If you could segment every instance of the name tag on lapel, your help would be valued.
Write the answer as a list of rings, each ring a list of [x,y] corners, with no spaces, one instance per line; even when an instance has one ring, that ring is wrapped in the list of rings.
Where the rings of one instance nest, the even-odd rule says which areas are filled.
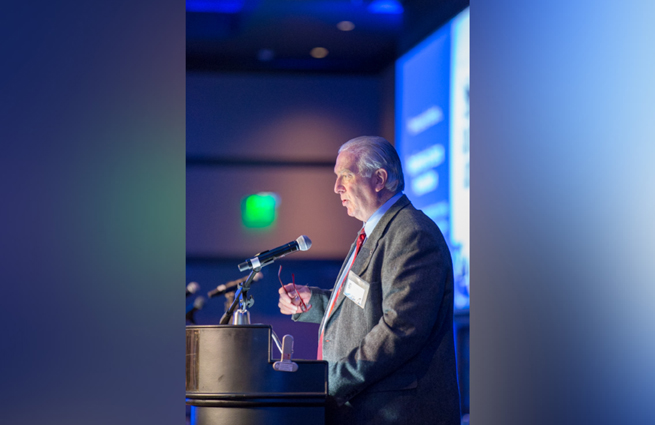
[[[370,284],[362,279],[354,273],[351,270],[348,275],[348,278],[344,288],[344,295],[356,304],[363,309],[365,306],[369,292]]]

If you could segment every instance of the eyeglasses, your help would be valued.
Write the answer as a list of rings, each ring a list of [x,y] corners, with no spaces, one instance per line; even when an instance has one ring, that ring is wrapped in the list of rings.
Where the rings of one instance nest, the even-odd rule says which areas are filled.
[[[302,312],[306,312],[308,309],[306,305],[302,299],[299,295],[296,288],[295,281],[295,276],[292,272],[292,280],[293,290],[288,292],[281,278],[282,265],[280,265],[278,273],[278,278],[282,287],[290,298],[292,299],[292,303],[300,308]]]

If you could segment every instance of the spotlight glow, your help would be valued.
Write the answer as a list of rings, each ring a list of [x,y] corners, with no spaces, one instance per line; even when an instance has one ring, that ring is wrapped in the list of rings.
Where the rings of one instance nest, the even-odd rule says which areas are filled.
[[[350,31],[354,29],[355,27],[354,23],[350,21],[342,21],[337,24],[337,28],[342,31]]]
[[[326,57],[329,53],[327,49],[322,47],[316,47],[311,50],[310,54],[312,57],[320,59]]]
[[[405,11],[402,5],[398,0],[375,0],[369,4],[367,8],[370,13],[383,14],[401,14]]]

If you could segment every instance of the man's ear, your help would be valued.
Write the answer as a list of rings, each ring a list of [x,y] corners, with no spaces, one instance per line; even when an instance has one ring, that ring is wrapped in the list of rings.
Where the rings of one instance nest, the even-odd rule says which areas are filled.
[[[386,170],[382,168],[379,169],[374,172],[375,180],[375,188],[376,192],[380,192],[381,190],[385,188],[386,183],[388,179],[388,175]]]

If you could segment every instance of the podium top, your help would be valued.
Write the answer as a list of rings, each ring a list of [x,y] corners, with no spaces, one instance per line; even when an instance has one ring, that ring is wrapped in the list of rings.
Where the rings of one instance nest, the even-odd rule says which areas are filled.
[[[218,328],[216,329],[225,328],[268,328],[272,329],[272,325],[261,324],[257,324],[235,325],[231,325],[187,325],[186,328],[187,330],[198,329],[209,329]]]

